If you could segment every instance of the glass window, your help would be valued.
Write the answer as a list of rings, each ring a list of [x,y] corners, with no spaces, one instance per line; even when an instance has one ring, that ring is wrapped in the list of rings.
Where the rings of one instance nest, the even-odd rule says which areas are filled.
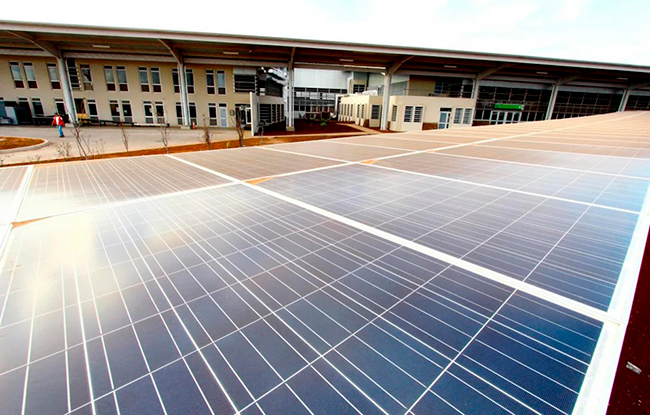
[[[197,114],[196,105],[194,102],[190,102],[189,105],[189,109],[190,123],[192,123],[196,124],[197,122]]]
[[[412,122],[412,120],[413,106],[405,106],[404,121],[405,122]]]
[[[116,91],[115,79],[113,70],[112,66],[104,66],[104,73],[108,91]]]
[[[380,105],[372,105],[371,112],[371,119],[375,120],[379,119],[380,115]]]
[[[463,110],[463,108],[456,108],[454,112],[454,118],[453,123],[456,124],[461,124],[462,120]]]
[[[153,68],[152,66],[151,71],[151,79],[153,87],[153,92],[158,92],[156,93],[162,92],[162,88],[161,81],[160,72],[159,68]]]
[[[391,118],[392,122],[396,122],[397,118],[398,108],[396,105],[393,105],[392,110],[392,116]]]
[[[176,110],[177,122],[180,126],[181,125],[183,124],[183,120],[182,109],[181,103],[177,102],[176,103],[175,108]]]
[[[52,89],[61,89],[59,74],[58,70],[55,64],[48,63],[47,66],[48,73],[50,80]]]
[[[209,102],[208,107],[209,125],[214,126],[218,126],[217,107],[215,103],[210,103]]]
[[[186,69],[186,76],[187,92],[190,93],[194,93],[194,83],[193,70],[191,69]]]
[[[141,91],[144,92],[149,92],[150,90],[148,75],[148,71],[146,67],[140,67],[139,70],[139,78],[141,86]]]
[[[117,100],[110,100],[109,102],[109,106],[113,122],[114,121],[120,122],[120,119],[119,104]]]
[[[422,122],[422,118],[423,108],[422,106],[416,106],[415,108],[414,106],[414,111],[413,122],[418,123]]]
[[[95,100],[88,100],[88,110],[90,118],[97,119],[98,117],[98,112],[96,102]]]
[[[256,92],[256,75],[234,74],[234,91],[237,93],[241,93]]]
[[[215,94],[216,90],[215,88],[215,84],[214,71],[212,70],[206,70],[206,77],[207,93],[210,94]]]
[[[9,63],[10,67],[10,71],[14,82],[15,88],[24,88],[24,84],[21,70],[20,66],[18,62],[11,62]]]
[[[84,90],[93,90],[92,79],[90,65],[86,64],[80,64],[80,68],[82,81],[84,86]]]
[[[174,92],[176,93],[180,93],[180,86],[179,82],[178,69],[172,69],[172,76],[174,88]]]
[[[131,106],[129,101],[122,101],[122,110],[125,122],[131,122],[133,121],[132,114]]]
[[[32,98],[32,102],[33,112],[35,116],[44,116],[44,110],[40,98]]]
[[[218,94],[223,95],[227,94],[226,93],[226,84],[225,71],[217,71],[217,78]]]
[[[157,123],[161,124],[165,123],[164,103],[161,101],[156,101],[154,104],[154,108],[155,112],[156,120]]]
[[[470,108],[466,108],[464,111],[463,124],[467,125],[471,124],[472,113],[472,109]]]
[[[119,90],[124,92],[128,91],[128,87],[127,76],[126,70],[124,66],[117,66],[116,68],[117,74],[117,78],[119,86]]]
[[[37,85],[35,73],[32,63],[25,62],[23,65],[26,77],[27,83],[29,88],[37,88]]]

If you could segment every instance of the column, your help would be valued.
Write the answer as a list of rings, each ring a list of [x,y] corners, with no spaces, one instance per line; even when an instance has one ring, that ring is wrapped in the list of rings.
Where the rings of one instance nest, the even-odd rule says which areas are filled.
[[[553,84],[551,96],[549,102],[545,119],[549,121],[552,117],[556,101],[559,86],[556,82],[556,84]]]
[[[387,72],[384,78],[383,99],[381,115],[381,119],[380,130],[388,130],[388,119],[390,99],[390,94],[392,78],[392,74]]]
[[[471,96],[471,98],[473,102],[472,115],[470,123],[470,126],[473,126],[474,121],[476,113],[476,108],[477,100],[479,92],[479,83],[481,78],[480,78],[478,74],[475,79],[473,81],[473,86]]]
[[[187,85],[185,69],[185,65],[182,63],[178,63],[179,80],[180,88],[180,98],[182,110],[183,125],[188,126],[190,125],[189,106],[187,91]]]
[[[286,131],[295,131],[294,120],[294,68],[289,67],[287,71],[287,108]]]
[[[629,88],[624,90],[618,110],[620,112],[625,111],[629,97],[630,93],[630,89]]]
[[[74,104],[74,100],[69,78],[67,67],[63,58],[57,58],[57,62],[58,70],[60,75],[61,87],[63,92],[65,105],[69,118],[70,122],[75,123],[77,122],[76,108]]]

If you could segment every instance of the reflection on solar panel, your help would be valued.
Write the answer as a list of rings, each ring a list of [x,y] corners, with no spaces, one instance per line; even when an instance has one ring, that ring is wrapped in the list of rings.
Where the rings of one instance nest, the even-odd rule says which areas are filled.
[[[547,138],[554,134],[601,140],[609,134],[628,142],[649,143],[650,114],[628,113],[549,122],[380,136],[186,154],[0,170],[0,194],[7,207],[1,226],[11,230],[0,261],[0,398],[3,413],[214,413],[513,413],[605,413],[650,222],[647,199],[650,160],[497,147],[515,136]]]

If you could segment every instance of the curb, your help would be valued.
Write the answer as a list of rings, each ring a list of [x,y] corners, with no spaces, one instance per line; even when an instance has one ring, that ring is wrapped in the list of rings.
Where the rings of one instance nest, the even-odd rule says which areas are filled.
[[[0,150],[0,154],[5,154],[14,153],[33,150],[39,149],[43,147],[47,146],[51,144],[52,143],[47,140],[46,140],[42,143],[30,146],[16,148],[14,149],[8,149]]]

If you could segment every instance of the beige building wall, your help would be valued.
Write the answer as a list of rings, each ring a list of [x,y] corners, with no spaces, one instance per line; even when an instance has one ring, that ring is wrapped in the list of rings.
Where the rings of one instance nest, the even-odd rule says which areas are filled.
[[[390,100],[389,113],[389,129],[393,131],[420,131],[424,129],[431,129],[439,127],[441,108],[451,108],[448,128],[462,128],[471,126],[471,115],[470,118],[470,124],[463,124],[463,118],[465,115],[465,109],[469,109],[473,114],[474,106],[473,99],[465,98],[431,97],[409,96],[392,96]],[[417,107],[418,106],[423,107],[422,119],[421,122],[409,122],[405,121],[405,112],[407,106]],[[461,109],[461,115],[459,119],[456,118],[457,109]],[[394,111],[393,106],[397,107],[396,117],[393,118]]]
[[[134,123],[145,124],[144,101],[163,102],[166,121],[172,125],[178,125],[176,111],[176,103],[180,101],[180,94],[174,92],[172,70],[177,67],[175,63],[76,59],[76,65],[89,64],[91,71],[93,90],[72,90],[74,99],[95,100],[100,120],[111,120],[110,100],[129,101],[131,105]],[[47,63],[57,64],[54,58],[15,56],[0,56],[0,96],[5,101],[18,101],[18,98],[28,98],[31,107],[32,98],[40,98],[46,116],[53,115],[56,110],[55,99],[63,100],[63,91],[59,89],[52,89],[47,69]],[[249,93],[234,93],[233,66],[211,65],[196,65],[192,64],[185,67],[194,71],[194,93],[188,93],[188,101],[196,105],[197,124],[202,125],[204,117],[208,117],[208,103],[215,103],[218,107],[219,103],[227,104],[228,113],[235,108],[235,104],[250,104]],[[21,63],[28,62],[33,63],[38,87],[30,90],[25,83],[25,88],[15,88],[9,65],[10,60]],[[117,66],[124,66],[127,74],[128,92],[114,91],[108,91],[104,74],[104,65]],[[160,68],[162,92],[142,92],[139,77],[139,67],[147,67],[150,86],[151,84],[150,67]],[[218,70],[224,70],[226,79],[226,95],[207,94],[206,68],[214,70],[216,83],[216,74]],[[233,127],[232,117],[228,116],[228,126],[222,126],[220,120],[218,127]]]
[[[382,96],[355,94],[353,95],[345,96],[341,98],[339,113],[339,120],[346,122],[352,122],[358,125],[368,127],[380,127],[381,110],[382,102]],[[377,118],[372,119],[372,106],[379,106],[379,110]]]
[[[415,76],[413,75],[409,77],[409,81],[408,85],[409,91],[420,92],[420,93],[427,91],[434,92],[436,83],[434,78],[429,77]]]

